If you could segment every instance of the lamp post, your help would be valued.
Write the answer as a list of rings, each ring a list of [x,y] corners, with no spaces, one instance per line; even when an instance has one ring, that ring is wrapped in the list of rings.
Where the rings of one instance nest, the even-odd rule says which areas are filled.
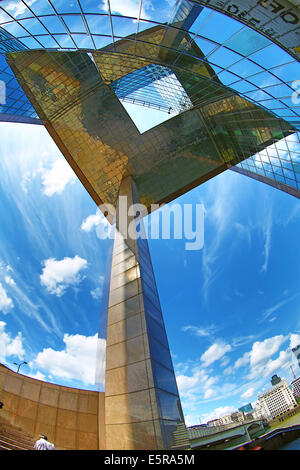
[[[14,362],[14,364],[18,366],[17,373],[19,373],[19,368],[20,370],[21,365],[25,364],[29,364],[25,361],[24,361],[20,363],[18,363]]]

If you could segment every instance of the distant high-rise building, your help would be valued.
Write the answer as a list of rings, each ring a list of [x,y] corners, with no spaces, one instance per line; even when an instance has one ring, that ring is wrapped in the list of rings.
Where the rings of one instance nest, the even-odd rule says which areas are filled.
[[[269,419],[273,419],[296,407],[297,403],[293,394],[286,381],[283,379],[271,388],[258,397],[260,404],[262,408],[262,413]]]
[[[274,386],[281,382],[281,378],[279,376],[275,375],[273,375],[271,381],[272,385]]]
[[[252,413],[253,419],[257,419],[266,418],[265,408],[264,408],[260,402],[257,402],[255,405],[255,406]]]
[[[294,379],[291,383],[292,392],[295,398],[298,397],[300,397],[300,377]]]
[[[253,409],[252,405],[251,404],[250,402],[249,404],[247,404],[239,408],[238,411],[245,413],[248,413],[252,411]]]

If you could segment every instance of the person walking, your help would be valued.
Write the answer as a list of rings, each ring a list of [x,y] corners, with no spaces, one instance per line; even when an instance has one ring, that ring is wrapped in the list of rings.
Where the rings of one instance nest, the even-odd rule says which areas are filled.
[[[56,450],[54,444],[48,441],[48,440],[47,436],[43,435],[40,435],[34,446],[34,449],[37,450]]]

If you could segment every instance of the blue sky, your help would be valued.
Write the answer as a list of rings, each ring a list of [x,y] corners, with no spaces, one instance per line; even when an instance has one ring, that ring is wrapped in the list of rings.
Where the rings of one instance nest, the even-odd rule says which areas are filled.
[[[176,200],[180,204],[203,204],[205,209],[204,224],[204,247],[197,251],[185,250],[186,240],[149,240],[150,248],[177,379],[187,424],[196,424],[232,410],[248,402],[254,403],[261,392],[270,386],[270,379],[274,372],[292,381],[290,364],[299,375],[290,348],[300,342],[299,236],[300,220],[300,202],[291,196],[238,174],[227,171]],[[19,371],[36,378],[65,385],[93,389],[95,376],[95,357],[102,288],[109,241],[99,239],[96,232],[104,224],[95,204],[75,176],[42,126],[0,123],[0,171],[0,361],[16,371],[15,362],[28,361]]]
[[[299,375],[290,349],[299,341],[299,309],[300,305],[298,236],[300,217],[299,201],[286,194],[233,172],[228,171],[181,197],[180,202],[202,202],[205,208],[205,237],[203,250],[194,252],[185,250],[179,241],[150,241],[151,250],[172,352],[187,423],[197,424],[234,409],[248,402],[255,402],[259,393],[270,386],[270,378],[276,372],[290,382],[292,378],[290,364]]]

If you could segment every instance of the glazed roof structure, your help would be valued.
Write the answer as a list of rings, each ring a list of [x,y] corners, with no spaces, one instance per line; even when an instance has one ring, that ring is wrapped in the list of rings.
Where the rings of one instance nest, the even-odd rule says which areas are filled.
[[[277,137],[265,141],[266,145],[260,149],[253,148],[253,155],[242,154],[234,166],[237,171],[264,181],[273,180],[275,186],[299,197],[300,191],[300,155],[299,144],[300,118],[300,62],[299,7],[298,0],[276,2],[247,0],[243,1],[216,1],[116,0],[1,0],[0,5],[0,79],[5,89],[5,99],[1,100],[0,120],[5,121],[44,124],[20,74],[16,77],[12,58],[35,51],[86,54],[97,67],[103,82],[111,88],[120,101],[153,108],[177,116],[185,111],[212,105],[218,89],[219,97],[239,96],[263,110],[266,114],[286,123],[286,135],[283,141]]]

